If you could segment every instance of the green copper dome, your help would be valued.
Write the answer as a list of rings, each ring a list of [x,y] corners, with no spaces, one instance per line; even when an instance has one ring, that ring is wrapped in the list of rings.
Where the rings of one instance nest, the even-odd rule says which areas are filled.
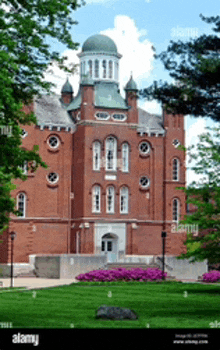
[[[73,89],[72,86],[69,82],[68,77],[65,83],[62,88],[61,93],[73,93]]]
[[[82,52],[102,52],[112,54],[117,54],[117,47],[112,39],[111,39],[107,36],[99,34],[89,37],[82,46]]]
[[[129,81],[128,82],[125,87],[125,90],[130,91],[138,90],[137,87],[137,85],[133,79],[133,77],[131,76]]]

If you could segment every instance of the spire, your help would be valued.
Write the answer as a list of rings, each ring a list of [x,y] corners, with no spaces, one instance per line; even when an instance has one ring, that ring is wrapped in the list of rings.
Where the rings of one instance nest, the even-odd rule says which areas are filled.
[[[73,90],[72,86],[69,82],[68,76],[66,80],[66,81],[62,88],[61,93],[61,94],[70,93],[68,94],[73,94]]]
[[[131,71],[131,75],[130,79],[126,85],[125,88],[126,91],[137,91],[138,89],[137,90],[137,85],[133,79],[132,73]]]

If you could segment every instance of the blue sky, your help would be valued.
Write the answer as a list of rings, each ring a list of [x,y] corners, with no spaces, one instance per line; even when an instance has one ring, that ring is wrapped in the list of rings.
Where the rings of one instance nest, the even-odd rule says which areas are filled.
[[[74,20],[78,21],[78,24],[73,26],[71,32],[73,40],[80,44],[79,52],[83,43],[89,36],[99,33],[110,36],[116,43],[118,50],[123,56],[120,62],[120,88],[123,96],[123,88],[128,80],[132,71],[139,88],[143,88],[148,86],[155,80],[170,80],[169,75],[158,60],[154,60],[153,56],[152,45],[156,48],[156,52],[159,53],[167,48],[170,40],[188,40],[192,37],[213,33],[211,26],[202,21],[199,15],[210,16],[215,16],[219,14],[219,0],[186,0],[182,1],[172,0],[86,0],[86,4],[74,12]],[[210,120],[202,118],[193,118],[188,116],[185,118],[186,140],[186,145],[198,142],[197,135],[203,132],[206,125],[214,125]],[[78,63],[77,52],[68,50],[62,45],[51,42],[52,48],[68,56],[69,62]],[[54,74],[48,78],[57,84],[57,88],[56,92],[59,92],[66,78],[65,74],[54,68]],[[160,113],[162,108],[155,102],[150,103],[142,100],[138,105],[152,113]],[[73,86],[76,93],[78,89],[79,75],[68,77]],[[187,171],[187,183],[191,182],[195,177],[191,171]]]

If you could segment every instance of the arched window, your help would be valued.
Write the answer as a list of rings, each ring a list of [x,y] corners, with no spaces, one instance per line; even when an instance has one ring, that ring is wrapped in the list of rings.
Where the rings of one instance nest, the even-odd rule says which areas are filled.
[[[20,217],[26,217],[26,195],[23,193],[19,193],[17,197],[17,209],[20,213],[21,214]]]
[[[118,80],[118,64],[119,63],[115,62],[115,80]]]
[[[88,61],[89,71],[89,76],[92,77],[93,73],[92,60],[90,60]]]
[[[113,62],[111,61],[109,61],[109,72],[108,73],[109,79],[112,79],[113,75]]]
[[[125,186],[120,189],[120,213],[125,214],[129,213],[128,212],[128,203],[129,195],[128,188]]]
[[[92,205],[92,211],[95,213],[100,213],[101,211],[101,189],[99,185],[97,185],[93,187]]]
[[[106,170],[110,170],[115,171],[117,170],[117,142],[115,138],[113,137],[108,137],[106,140]]]
[[[103,73],[103,78],[106,78],[107,74],[106,72],[107,72],[106,60],[104,60],[102,61]]]
[[[99,60],[95,60],[95,78],[99,78]]]
[[[128,143],[123,143],[122,148],[122,171],[124,172],[128,172],[129,170],[129,147]]]
[[[176,222],[180,221],[179,220],[180,212],[180,206],[179,201],[176,197],[174,200],[173,198],[172,213],[172,218],[173,216],[172,220]]]
[[[115,207],[114,202],[115,204],[115,193],[114,188],[113,186],[109,186],[107,189],[106,196],[106,212],[109,213],[114,213]]]
[[[172,174],[172,178],[174,181],[178,181],[179,179],[179,160],[176,158],[174,158],[173,161]]]
[[[93,144],[93,170],[99,171],[100,169],[101,152],[101,147],[100,142],[96,141]]]

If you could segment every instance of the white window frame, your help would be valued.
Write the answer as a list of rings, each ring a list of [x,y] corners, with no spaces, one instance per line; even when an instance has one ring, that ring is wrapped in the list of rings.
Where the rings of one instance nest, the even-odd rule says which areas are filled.
[[[95,65],[94,70],[95,78],[99,78],[99,61],[97,58],[95,61]]]
[[[105,144],[105,153],[106,167],[106,171],[117,171],[117,139],[111,136],[107,138]]]
[[[89,59],[88,64],[89,75],[92,79],[93,75],[93,62],[94,61],[90,60]]]
[[[113,214],[115,211],[115,190],[113,186],[109,186],[107,187],[106,196],[106,212],[110,214]]]
[[[113,113],[112,116],[111,116],[114,121],[119,122],[124,122],[127,118],[127,116],[123,113]],[[123,119],[118,119],[113,116],[118,115],[123,116]]]
[[[95,185],[93,188],[92,193],[92,212],[95,213],[100,213],[101,211],[101,187],[99,185]]]
[[[122,172],[129,172],[129,144],[126,142],[122,144]]]
[[[172,202],[172,220],[173,222],[177,222],[177,223],[179,222],[180,212],[180,202],[178,198],[174,198]]]
[[[60,143],[59,138],[55,135],[50,135],[50,137],[48,139],[48,144],[50,148],[54,149],[58,148]],[[50,143],[50,141],[52,138],[56,139],[57,143],[56,146],[52,146]]]
[[[178,158],[174,158],[172,162],[172,180],[175,181],[179,181],[179,160]]]
[[[150,150],[150,146],[148,142],[146,141],[142,141],[139,146],[139,151],[141,155],[146,156],[148,153],[149,155]],[[146,144],[148,147],[146,151],[144,151],[140,148]]]
[[[124,186],[120,189],[120,213],[123,214],[128,214],[129,206],[128,208],[129,196],[129,192],[128,187]]]
[[[111,59],[108,63],[108,69],[109,67],[108,74],[108,78],[111,79],[113,78],[113,62]]]
[[[107,120],[111,117],[110,116],[107,112],[97,112],[95,115],[96,119],[101,120]],[[107,117],[102,117],[105,115]]]
[[[21,213],[23,214],[19,217],[24,218],[26,217],[26,197],[25,193],[21,192],[17,195],[17,210]],[[22,211],[20,210],[19,209],[20,203],[21,203],[23,207]],[[22,198],[19,197],[24,197]]]
[[[96,171],[100,171],[101,165],[101,145],[99,141],[95,141],[94,143],[93,141],[93,170]]]

